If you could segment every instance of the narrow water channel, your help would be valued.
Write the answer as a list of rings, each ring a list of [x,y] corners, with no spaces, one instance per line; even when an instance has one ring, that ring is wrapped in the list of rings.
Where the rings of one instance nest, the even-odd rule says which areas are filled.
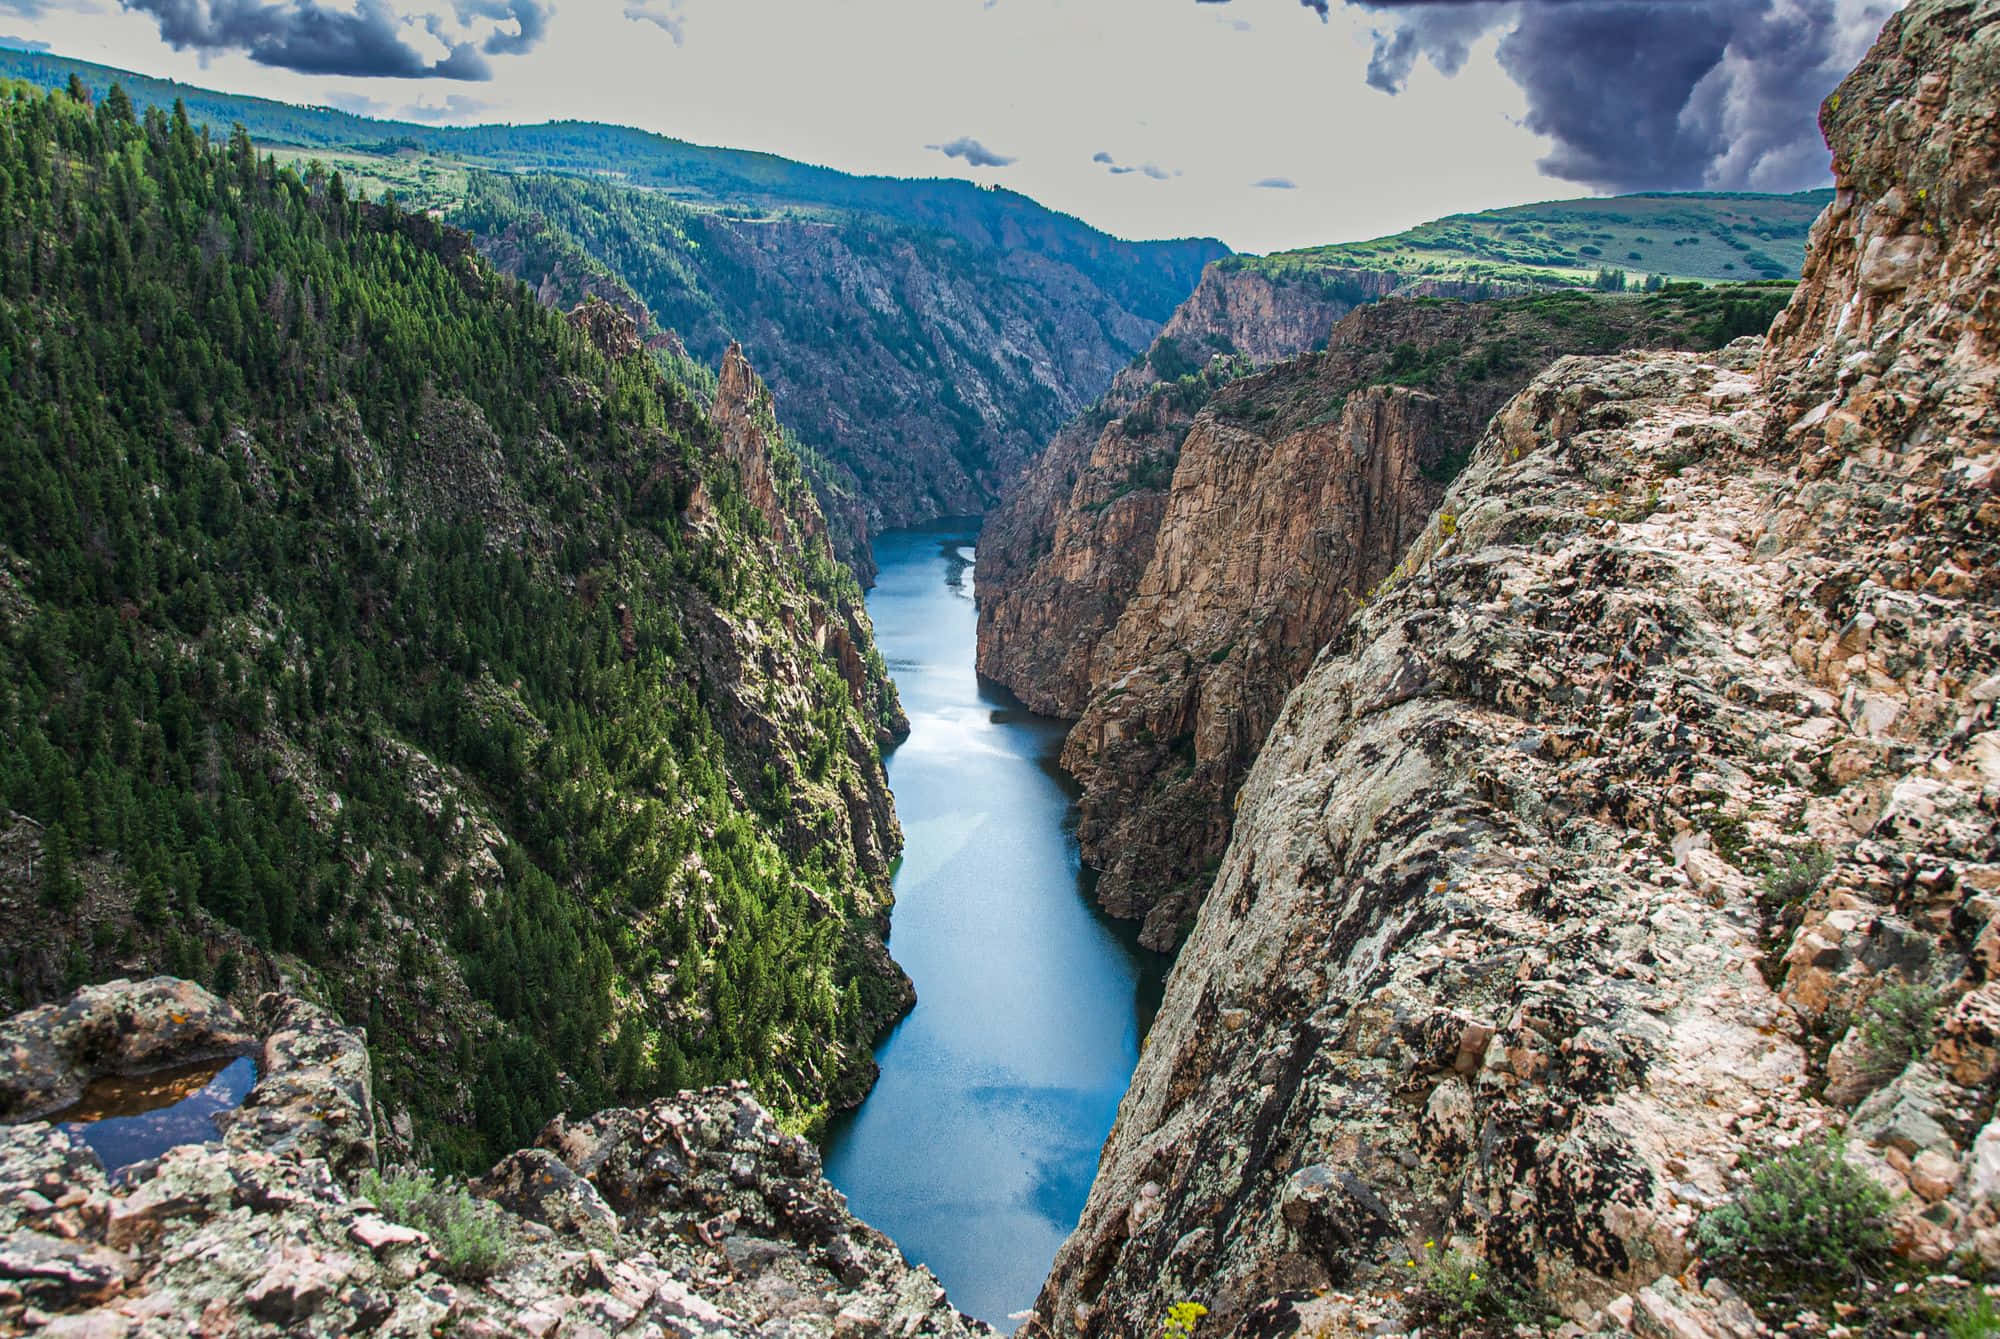
[[[825,1171],[857,1213],[938,1274],[958,1308],[1007,1330],[1010,1316],[1031,1306],[1057,1248],[1078,1219],[1105,1138],[1134,1068],[1143,1024],[1157,1004],[1166,959],[1138,948],[1131,928],[1100,916],[1086,894],[1074,834],[1074,798],[1055,762],[1064,730],[975,675],[974,521],[885,534],[874,542],[879,581],[867,600],[877,639],[911,720],[911,735],[888,758],[888,776],[905,835],[889,946],[919,991],[915,1010],[879,1047],[880,1080],[862,1106],[829,1132]]]

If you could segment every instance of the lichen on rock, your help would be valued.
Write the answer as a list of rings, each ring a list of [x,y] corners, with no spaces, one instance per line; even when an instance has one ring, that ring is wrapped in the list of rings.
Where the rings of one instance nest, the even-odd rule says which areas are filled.
[[[314,1335],[675,1335],[900,1336],[975,1339],[992,1331],[954,1311],[929,1271],[908,1266],[893,1244],[848,1213],[809,1142],[781,1131],[741,1083],[550,1125],[539,1147],[512,1154],[477,1184],[505,1241],[504,1258],[491,1272],[453,1271],[445,1240],[396,1221],[363,1196],[360,1175],[377,1163],[363,1037],[299,999],[271,997],[260,1006],[264,1074],[219,1141],[176,1147],[111,1184],[89,1149],[67,1130],[31,1119],[0,1126],[0,1329],[57,1336]],[[77,1007],[129,1018],[138,1034],[164,1035],[178,1010],[172,988],[208,1016],[229,1017],[229,1008],[192,985],[161,980],[94,987]],[[6,1025],[11,1036],[36,1029],[29,1014]]]
[[[2000,1073],[2000,989],[1994,985],[2000,629],[1994,606],[1999,357],[1993,301],[2000,6],[1986,0],[1917,0],[1826,106],[1841,193],[1815,230],[1804,282],[1768,338],[1709,354],[1640,353],[1559,361],[1502,409],[1427,527],[1289,697],[1239,795],[1229,851],[1182,953],[1085,1210],[1036,1308],[1048,1334],[1138,1333],[1178,1297],[1203,1300],[1211,1334],[1359,1333],[1407,1322],[1405,1291],[1431,1244],[1461,1252],[1587,1332],[1749,1336],[1759,1324],[1693,1228],[1743,1191],[1754,1158],[1844,1130],[1836,1148],[1887,1192],[1894,1251],[1914,1270],[1972,1257],[2000,1267],[1999,1134],[1985,1120]],[[1840,1299],[1853,1324],[1899,1325],[1887,1287]],[[1762,1317],[1824,1331],[1837,1315]]]

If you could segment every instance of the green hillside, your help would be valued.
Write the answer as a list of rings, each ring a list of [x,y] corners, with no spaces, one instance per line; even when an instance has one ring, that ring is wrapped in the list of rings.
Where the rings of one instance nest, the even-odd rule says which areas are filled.
[[[1829,190],[1785,195],[1726,193],[1645,194],[1560,201],[1455,215],[1381,239],[1224,260],[1223,264],[1291,278],[1354,269],[1393,272],[1408,278],[1528,286],[1589,286],[1605,271],[1622,272],[1634,287],[1650,275],[1665,280],[1743,281],[1798,278],[1810,225],[1832,197]]]
[[[1210,260],[1228,252],[1216,241],[1123,242],[1017,194],[955,181],[858,177],[765,154],[708,148],[629,128],[580,122],[525,126],[448,127],[373,120],[341,111],[217,93],[39,53],[0,50],[0,73],[58,89],[74,78],[98,97],[116,81],[141,106],[184,107],[191,122],[221,135],[240,123],[260,149],[297,171],[337,170],[350,187],[472,227],[491,259],[554,302],[594,294],[630,309],[649,334],[677,328],[696,357],[713,362],[737,340],[770,383],[787,426],[826,460],[813,485],[834,522],[841,555],[866,576],[868,530],[984,510],[1061,423],[1101,392],[1119,367],[1143,349]],[[660,223],[657,240],[624,231]]]
[[[698,403],[653,360],[591,336],[481,261],[465,236],[420,216],[358,202],[340,178],[282,169],[242,135],[211,143],[186,120],[112,96],[97,104],[0,85],[0,556],[0,1011],[92,979],[169,970],[251,999],[283,977],[367,1027],[384,1096],[439,1158],[472,1166],[527,1140],[550,1114],[739,1075],[802,1123],[866,1086],[871,1040],[907,997],[879,942],[893,842],[877,747],[897,709],[851,579],[819,541],[778,540]],[[771,475],[787,515],[811,518],[797,462],[774,442]]]

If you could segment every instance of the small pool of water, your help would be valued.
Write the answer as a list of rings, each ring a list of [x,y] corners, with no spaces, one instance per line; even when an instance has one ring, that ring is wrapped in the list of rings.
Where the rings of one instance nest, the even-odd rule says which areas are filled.
[[[249,1056],[217,1058],[132,1076],[108,1076],[91,1082],[79,1102],[52,1118],[63,1128],[82,1137],[115,1181],[130,1166],[157,1157],[175,1146],[212,1141],[221,1136],[214,1117],[242,1104],[257,1079],[255,1060]]]

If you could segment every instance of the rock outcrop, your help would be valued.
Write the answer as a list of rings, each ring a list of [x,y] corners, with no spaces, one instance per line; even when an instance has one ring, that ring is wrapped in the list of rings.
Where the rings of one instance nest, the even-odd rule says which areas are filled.
[[[1100,870],[1098,900],[1115,915],[1146,919],[1142,943],[1170,949],[1193,911],[1228,837],[1228,801],[1289,688],[1362,591],[1384,576],[1436,506],[1451,445],[1477,433],[1476,412],[1407,386],[1354,385],[1340,370],[1310,392],[1290,423],[1261,425],[1259,417],[1298,389],[1288,369],[1240,383],[1213,399],[1181,442],[1173,487],[1164,500],[1151,558],[1117,622],[1091,653],[1092,698],[1065,742],[1062,764],[1083,789],[1079,837],[1088,863]]]
[[[928,1271],[908,1266],[892,1243],[849,1214],[805,1139],[783,1133],[741,1085],[708,1089],[548,1126],[537,1147],[509,1155],[475,1188],[493,1203],[487,1230],[499,1240],[499,1262],[468,1269],[447,1232],[408,1225],[368,1198],[359,1176],[377,1163],[363,1038],[300,1000],[268,995],[262,1003],[262,1076],[217,1142],[178,1146],[110,1181],[89,1148],[67,1129],[32,1120],[0,1126],[0,1329],[47,1336],[328,1335],[427,1336],[440,1333],[531,1336],[874,1335],[968,1339],[992,1332],[954,1311]],[[224,1004],[185,982],[101,986],[65,1010],[117,1014],[160,1055],[190,1053],[178,1014],[205,1019],[232,1035],[252,1030]],[[0,1027],[11,1039],[45,1030],[26,1017]],[[56,1070],[26,1075],[48,1087],[65,1081]]]
[[[0,1122],[42,1118],[78,1102],[92,1079],[149,1072],[183,1063],[238,1054],[250,1049],[255,1036],[236,1012],[193,983],[163,976],[140,983],[122,981],[84,988],[65,1001],[31,1008],[0,1025]]]
[[[1644,298],[1573,293],[1488,302],[1386,301],[1355,310],[1334,327],[1328,347],[1244,380],[1241,361],[1217,359],[1202,375],[1131,392],[1115,419],[1108,404],[1063,432],[982,536],[980,667],[1040,712],[1080,719],[1065,747],[1064,764],[1083,787],[1080,839],[1104,905],[1116,915],[1145,918],[1144,943],[1170,948],[1198,904],[1229,835],[1230,799],[1288,692],[1365,592],[1386,574],[1432,511],[1494,410],[1563,352],[1713,345],[1734,308],[1769,319],[1783,295],[1749,290],[1740,295],[1668,294]]]
[[[1242,361],[1218,357],[1196,379],[1162,386],[1129,369],[1093,410],[1066,424],[982,527],[978,549],[978,666],[981,673],[1004,684],[1039,713],[1073,720],[1090,699],[1092,654],[1098,641],[1114,626],[1150,561],[1183,438],[1211,394],[1248,368]]]
[[[1815,231],[1805,282],[1764,346],[1560,361],[1508,404],[1378,596],[1344,626],[1287,701],[1239,795],[1230,848],[1181,955],[1084,1212],[1036,1308],[1041,1332],[1095,1336],[1155,1329],[1169,1301],[1203,1301],[1205,1334],[1360,1334],[1411,1323],[1413,1266],[1451,1250],[1589,1331],[1748,1337],[1758,1324],[1704,1251],[1694,1225],[1742,1189],[1747,1158],[1844,1128],[1845,1154],[1888,1192],[1895,1251],[1914,1267],[2000,1268],[2000,1124],[1988,1122],[1999,1074],[2000,914],[2000,620],[1994,608],[2000,419],[1994,247],[2000,3],[1916,0],[1825,107],[1842,193]],[[1766,1314],[1801,1331],[1910,1332],[1900,1289],[1849,1289],[1837,1315]]]
[[[1209,263],[1196,288],[1162,328],[1148,353],[1147,366],[1158,376],[1171,380],[1219,353],[1246,358],[1259,367],[1326,346],[1332,327],[1355,308],[1391,297],[1484,300],[1524,290],[1494,284],[1409,278],[1387,269],[1340,267],[1253,268],[1230,257]]]

